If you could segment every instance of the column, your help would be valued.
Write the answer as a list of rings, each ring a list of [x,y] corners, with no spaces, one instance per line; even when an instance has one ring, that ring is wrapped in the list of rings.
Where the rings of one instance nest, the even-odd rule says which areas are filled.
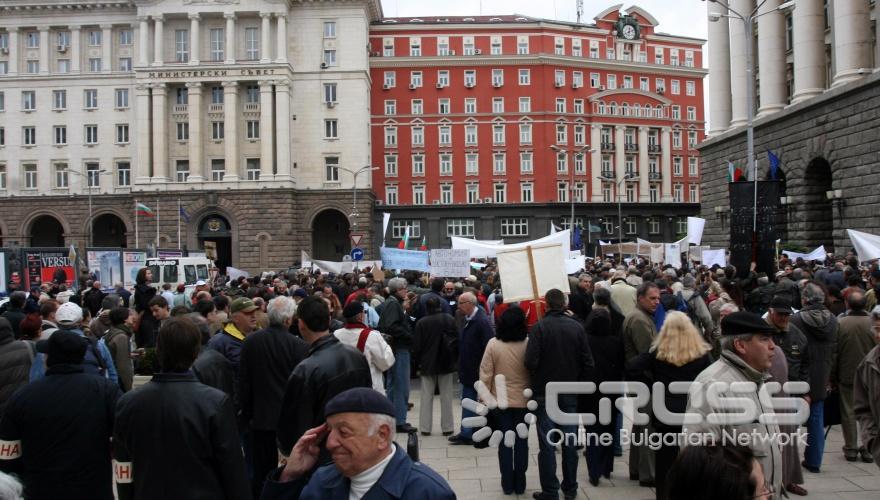
[[[661,147],[662,151],[661,158],[661,166],[660,170],[662,179],[661,186],[661,202],[668,203],[672,201],[671,190],[671,180],[672,176],[671,159],[671,127],[663,127],[661,131]]]
[[[774,113],[782,110],[787,102],[785,43],[785,16],[777,9],[782,0],[766,0],[759,9],[757,54],[760,59],[760,104],[758,110],[759,117]]]
[[[601,124],[591,124],[591,134],[590,143],[592,148],[591,159],[591,179],[592,191],[590,201],[597,202],[602,199],[601,160]]]
[[[136,100],[135,107],[137,128],[132,133],[137,142],[137,158],[134,164],[134,169],[133,178],[135,184],[144,184],[149,183],[150,171],[150,156],[151,152],[150,133],[151,128],[150,113],[150,88],[146,85],[140,84],[136,86]]]
[[[281,63],[287,63],[287,28],[286,15],[282,14],[277,14],[277,29],[276,27],[277,34],[276,62]]]
[[[260,63],[267,63],[271,62],[271,49],[270,45],[271,43],[270,39],[271,31],[271,19],[272,13],[264,12],[260,12],[261,22],[261,34],[260,57]]]
[[[152,182],[168,182],[167,153],[167,89],[166,84],[152,84],[152,108],[153,152],[152,158],[153,170]]]
[[[164,38],[164,18],[160,15],[158,16],[153,16],[154,24],[154,59],[153,66],[160,66],[164,64],[164,50],[163,46]]]
[[[729,21],[730,46],[731,117],[731,128],[745,125],[747,121],[747,88],[749,84],[746,72],[747,63],[746,44],[751,42],[746,40],[745,25],[741,19],[732,17]],[[731,0],[730,4],[732,9],[741,13],[750,13],[754,7],[754,0]],[[717,22],[725,22],[723,18]]]
[[[645,203],[650,201],[649,194],[649,169],[648,165],[649,161],[648,148],[648,127],[638,127],[638,142],[639,148],[638,161],[639,183],[639,202]]]
[[[198,65],[200,62],[200,17],[198,13],[189,14],[188,18],[190,19],[190,56],[189,65]]]
[[[42,75],[47,75],[49,72],[50,61],[49,56],[49,46],[50,42],[49,37],[49,26],[38,27],[40,38],[40,46],[39,51],[40,55],[39,72]]]
[[[187,108],[188,114],[189,133],[188,150],[190,174],[189,179],[192,182],[201,182],[205,179],[203,175],[205,169],[203,154],[202,109],[202,84],[197,82],[191,82],[186,84],[188,91],[188,104]]]
[[[615,128],[615,150],[614,167],[616,174],[616,187],[615,196],[618,201],[623,201],[624,184],[623,180],[625,176],[625,155],[624,144],[625,136],[624,134],[626,127],[618,124]]]
[[[139,27],[138,32],[139,37],[138,52],[138,66],[149,66],[149,18],[146,16],[138,16]]]
[[[71,64],[70,68],[72,73],[77,73],[81,71],[81,26],[77,25],[70,26],[71,34],[70,60]]]
[[[826,80],[825,74],[824,17],[822,0],[801,0],[792,12],[793,20],[793,79],[794,89],[791,103],[796,103],[820,94],[824,91]]]
[[[236,29],[235,21],[236,17],[234,13],[224,13],[224,17],[226,21],[225,38],[225,59],[224,64],[234,64],[236,57],[235,34],[235,27]]]
[[[290,143],[291,143],[290,130],[291,115],[290,114],[290,89],[288,80],[281,80],[276,82],[276,114],[277,152],[276,156],[277,172],[276,178],[281,176],[281,180],[291,180]]]
[[[237,181],[239,178],[239,160],[238,141],[237,124],[239,112],[238,109],[238,82],[223,82],[224,92],[224,137],[225,175],[224,180],[231,181]]]
[[[19,43],[19,35],[17,26],[8,26],[7,29],[9,39],[8,44],[9,51],[8,60],[8,75],[13,76],[17,75],[19,71],[19,59],[18,61],[19,51],[18,47]]]
[[[112,34],[112,25],[105,25],[107,24],[99,26],[102,30],[102,57],[101,68],[103,73],[108,73],[112,71],[112,45],[113,41]]]
[[[861,78],[868,73],[867,68],[871,68],[871,38],[868,0],[834,0],[833,7],[833,37],[834,41],[833,54],[834,60],[832,66],[835,71],[832,88]]]
[[[731,115],[730,44],[728,19],[723,17],[718,22],[708,22],[709,56],[709,63],[711,75],[709,80],[710,88],[710,120],[709,135],[720,134],[730,126]],[[716,12],[720,14],[727,14],[727,9],[718,3],[707,2],[707,9],[711,12]]]
[[[273,97],[273,88],[274,82],[268,80],[259,82],[260,88],[260,106],[261,114],[260,119],[261,167],[260,180],[269,180],[273,179],[274,171],[274,143],[273,130],[274,120]]]

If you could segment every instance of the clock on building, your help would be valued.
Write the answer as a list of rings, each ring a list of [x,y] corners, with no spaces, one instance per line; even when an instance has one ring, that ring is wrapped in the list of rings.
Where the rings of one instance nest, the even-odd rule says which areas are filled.
[[[636,38],[637,34],[636,28],[632,24],[628,24],[623,26],[622,31],[622,37],[629,40],[632,40]]]

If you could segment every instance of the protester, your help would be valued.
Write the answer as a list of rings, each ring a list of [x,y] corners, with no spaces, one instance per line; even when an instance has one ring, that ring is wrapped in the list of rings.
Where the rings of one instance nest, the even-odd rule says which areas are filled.
[[[474,401],[478,399],[474,385],[479,379],[479,369],[487,343],[495,335],[490,321],[484,309],[478,305],[478,300],[473,292],[464,292],[459,296],[458,307],[464,316],[464,324],[459,335],[458,350],[458,374],[461,387],[461,400],[469,399]],[[462,426],[458,434],[449,437],[448,441],[453,444],[460,445],[467,445],[472,443],[473,428]],[[462,420],[476,415],[463,405],[462,410]]]
[[[131,357],[131,343],[132,329],[136,316],[134,312],[126,307],[120,306],[109,311],[108,316],[111,326],[109,330],[102,340],[108,348],[118,375],[119,384],[123,392],[131,391],[133,384],[133,367]]]
[[[14,337],[17,340],[20,336],[20,331],[19,327],[20,323],[25,317],[24,307],[28,295],[21,291],[17,291],[10,294],[6,310],[0,316],[8,320],[13,331]]]
[[[856,369],[854,379],[853,412],[860,428],[860,433],[859,437],[873,457],[874,463],[880,467],[880,346],[875,345]],[[875,307],[871,312],[872,326],[875,343],[880,344],[880,307]]]
[[[426,303],[426,316],[417,322],[413,339],[413,356],[420,375],[421,389],[420,400],[419,428],[424,436],[432,434],[433,412],[433,404],[435,389],[440,393],[440,417],[441,431],[444,436],[451,436],[454,431],[452,400],[454,396],[454,386],[458,355],[458,334],[453,317],[444,312],[445,299],[438,297],[431,297]]]
[[[393,351],[380,332],[372,329],[365,324],[366,311],[364,302],[354,300],[343,308],[343,316],[346,322],[344,327],[333,332],[334,336],[344,344],[354,347],[364,354],[370,367],[373,388],[384,395],[385,393],[383,373],[393,366],[395,362]]]
[[[767,488],[765,475],[760,462],[750,448],[743,446],[715,446],[696,446],[685,448],[671,466],[669,471],[667,497],[676,500],[770,500],[774,493]]]
[[[212,337],[207,346],[218,351],[230,361],[236,374],[238,373],[242,345],[247,336],[255,330],[257,325],[255,312],[258,308],[251,299],[241,297],[234,300],[230,306],[231,318],[229,322],[225,324],[220,332]]]
[[[14,334],[10,322],[5,318],[0,317],[0,419],[2,419],[6,403],[17,389],[28,382],[30,368],[36,351],[33,343],[20,340],[14,340]]]

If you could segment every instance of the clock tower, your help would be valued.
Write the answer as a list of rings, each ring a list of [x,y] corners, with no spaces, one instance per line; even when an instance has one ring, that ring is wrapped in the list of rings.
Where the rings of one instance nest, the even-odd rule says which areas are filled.
[[[621,15],[615,25],[617,37],[630,41],[639,39],[640,35],[640,31],[638,21],[635,16],[627,15]]]

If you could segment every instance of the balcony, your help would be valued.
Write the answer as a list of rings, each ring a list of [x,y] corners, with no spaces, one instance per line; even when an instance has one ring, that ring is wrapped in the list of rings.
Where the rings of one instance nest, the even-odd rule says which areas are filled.
[[[244,112],[259,113],[260,111],[260,104],[259,102],[253,103],[249,102],[244,104]]]
[[[184,114],[188,112],[188,105],[186,104],[174,104],[172,112],[175,113],[179,113]]]
[[[648,149],[648,153],[651,154],[659,154],[663,151],[662,150],[661,146],[656,144],[649,144]]]
[[[602,152],[609,151],[613,152],[615,148],[615,143],[611,142],[602,142],[601,144],[601,148]]]
[[[662,176],[660,172],[649,172],[649,180],[661,180],[662,178]]]
[[[601,177],[607,179],[613,179],[615,178],[614,171],[612,170],[602,170],[601,173]]]
[[[625,151],[628,152],[637,152],[638,150],[638,144],[636,143],[625,143]]]
[[[625,172],[625,179],[630,180],[637,178],[639,174],[638,170],[632,169],[627,169]]]
[[[223,113],[224,111],[224,104],[222,103],[213,103],[208,105],[208,112],[211,113]]]

